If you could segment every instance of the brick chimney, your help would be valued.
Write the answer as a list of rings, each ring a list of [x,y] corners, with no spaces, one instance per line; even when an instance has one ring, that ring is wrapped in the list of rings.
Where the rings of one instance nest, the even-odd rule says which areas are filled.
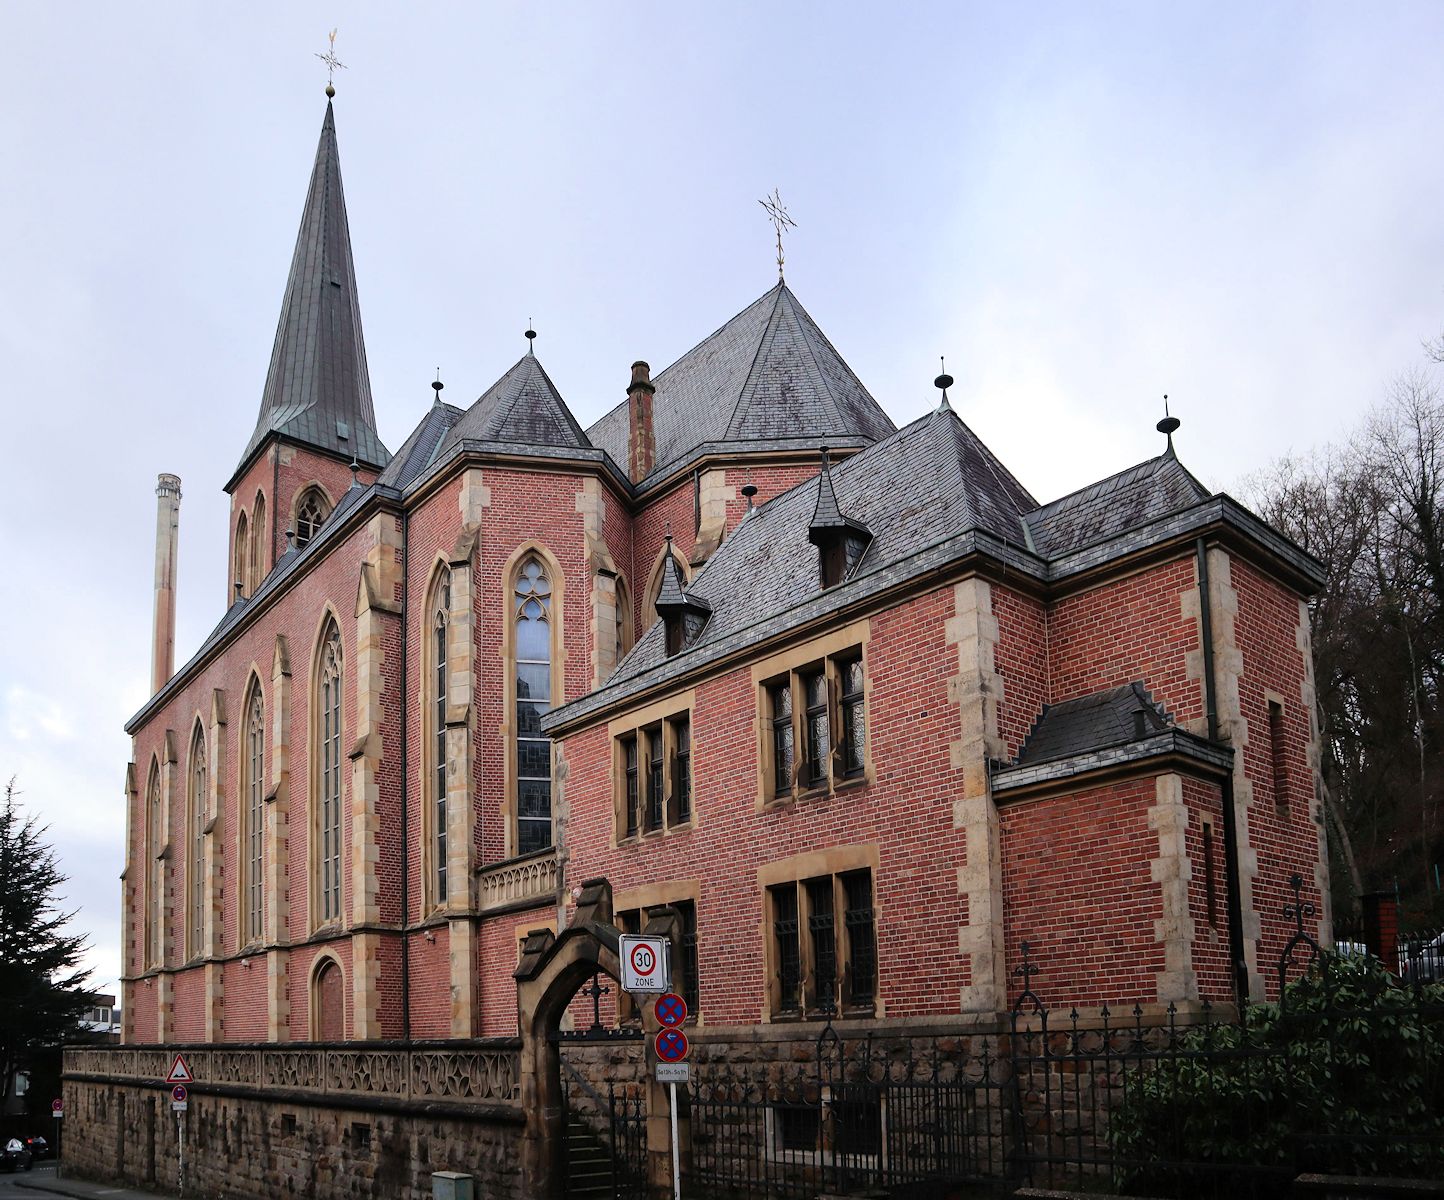
[[[640,480],[649,474],[655,465],[656,449],[653,421],[653,398],[655,387],[650,380],[650,368],[648,363],[639,360],[632,364],[632,377],[628,392],[630,460],[630,473],[633,480]]]
[[[176,610],[175,591],[179,508],[181,497],[181,480],[177,475],[161,473],[158,477],[155,565],[152,678],[153,693],[159,691],[174,673],[175,615]]]

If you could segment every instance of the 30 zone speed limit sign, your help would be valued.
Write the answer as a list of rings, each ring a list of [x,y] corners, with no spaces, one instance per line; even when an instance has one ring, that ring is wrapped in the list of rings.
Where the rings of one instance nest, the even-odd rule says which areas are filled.
[[[622,972],[622,989],[629,993],[666,993],[671,987],[670,944],[666,938],[622,935],[619,946]]]

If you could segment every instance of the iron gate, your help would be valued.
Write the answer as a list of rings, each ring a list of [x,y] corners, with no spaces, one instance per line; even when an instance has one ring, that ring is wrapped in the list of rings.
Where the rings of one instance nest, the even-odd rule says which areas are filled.
[[[602,1021],[601,999],[612,991],[597,974],[577,993],[591,1000],[591,1022],[584,1029],[555,1031],[551,1036],[558,1050],[565,1144],[564,1188],[568,1200],[646,1200],[646,1121],[642,1047],[644,1038],[639,1028],[613,1027]],[[598,1065],[605,1067],[605,1094],[596,1078]],[[631,1052],[619,1054],[607,1047]]]

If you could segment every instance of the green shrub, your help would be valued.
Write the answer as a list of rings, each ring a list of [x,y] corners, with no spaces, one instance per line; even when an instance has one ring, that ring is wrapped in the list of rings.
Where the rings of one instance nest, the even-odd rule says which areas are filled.
[[[1124,1097],[1111,1114],[1109,1133],[1118,1184],[1135,1193],[1166,1190],[1189,1196],[1277,1194],[1279,1183],[1305,1171],[1376,1176],[1444,1178],[1444,985],[1417,990],[1403,987],[1374,960],[1327,958],[1320,969],[1288,986],[1284,1004],[1250,1005],[1242,1022],[1181,1033],[1177,1053],[1129,1066]]]

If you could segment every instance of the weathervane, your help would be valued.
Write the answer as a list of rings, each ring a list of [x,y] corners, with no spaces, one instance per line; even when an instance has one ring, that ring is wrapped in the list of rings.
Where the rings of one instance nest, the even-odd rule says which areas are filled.
[[[335,91],[333,83],[334,71],[338,69],[346,69],[346,65],[337,58],[334,52],[334,45],[338,30],[334,28],[329,34],[329,48],[326,54],[317,53],[315,56],[328,66],[328,82],[325,90],[328,97],[334,97]]]
[[[791,219],[781,201],[778,189],[775,188],[771,196],[758,202],[766,212],[776,231],[777,262],[780,283],[783,279],[783,269],[784,257],[782,236],[784,228],[796,228],[796,222]]]

